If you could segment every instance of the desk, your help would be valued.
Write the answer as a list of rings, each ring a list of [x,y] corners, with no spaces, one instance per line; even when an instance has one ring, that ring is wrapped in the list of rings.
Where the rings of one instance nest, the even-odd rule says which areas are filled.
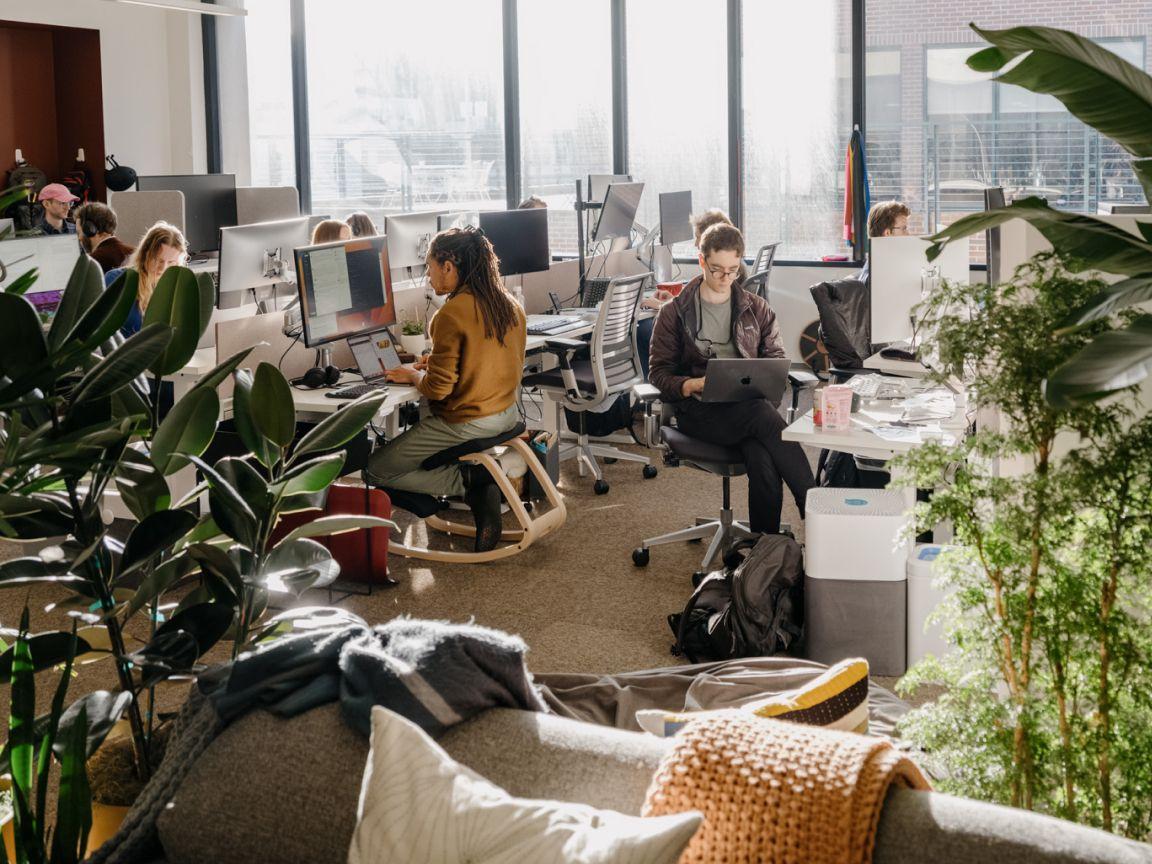
[[[894,404],[886,405],[876,400],[865,404],[860,412],[851,414],[851,428],[840,430],[828,430],[814,425],[811,410],[798,418],[782,432],[783,440],[796,442],[818,448],[851,453],[861,457],[888,460],[900,454],[909,452],[927,442],[918,440],[886,440],[877,436],[872,429],[887,422],[899,420],[903,409]],[[944,434],[943,443],[952,444],[963,434],[968,424],[968,411],[964,405],[959,405],[952,417],[938,422]]]
[[[888,375],[896,375],[906,377],[923,377],[929,374],[929,370],[919,361],[908,361],[884,358],[879,351],[864,360],[863,367],[868,370],[873,370]]]

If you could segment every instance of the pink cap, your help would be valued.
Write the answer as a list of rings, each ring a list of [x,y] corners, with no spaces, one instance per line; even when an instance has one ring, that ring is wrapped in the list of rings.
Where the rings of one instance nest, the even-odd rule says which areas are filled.
[[[38,196],[38,201],[53,200],[69,203],[79,200],[78,196],[72,194],[65,185],[58,183],[51,183],[43,187]]]

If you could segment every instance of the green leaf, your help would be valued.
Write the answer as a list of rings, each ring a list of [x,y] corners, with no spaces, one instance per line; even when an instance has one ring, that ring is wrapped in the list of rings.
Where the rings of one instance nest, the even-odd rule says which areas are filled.
[[[168,551],[197,525],[198,517],[185,510],[174,510],[168,509],[150,514],[137,524],[132,530],[125,545],[120,567],[119,576],[124,576],[142,566],[163,552]]]
[[[215,546],[205,543],[200,543],[188,548],[188,556],[200,566],[204,574],[209,574],[219,582],[229,587],[236,596],[242,588],[242,578],[235,562],[225,551]]]
[[[340,447],[356,435],[364,430],[386,400],[386,393],[369,393],[346,405],[335,413],[328,416],[305,434],[294,449],[290,459],[290,463],[311,452],[323,452]]]
[[[1072,272],[1095,270],[1130,276],[1152,273],[1152,246],[1122,228],[1093,217],[1052,209],[1039,198],[1029,197],[1015,202],[1007,207],[977,213],[961,218],[929,238],[933,243],[927,251],[928,261],[935,260],[948,242],[982,233],[1015,218],[1025,219],[1042,234],[1065,261],[1066,267]]]
[[[72,394],[72,404],[77,405],[110,395],[131,382],[148,368],[165,349],[172,337],[172,331],[166,326],[154,324],[146,326],[133,335],[86,374]]]
[[[128,448],[124,453],[117,471],[116,484],[121,494],[122,499],[137,520],[142,520],[152,513],[168,508],[171,502],[171,492],[162,474],[147,456],[134,449]]]
[[[384,528],[391,530],[400,530],[394,521],[370,516],[342,515],[334,515],[319,518],[293,529],[281,542],[288,542],[296,539],[321,536],[329,536],[363,529]]]
[[[234,374],[235,387],[233,393],[233,422],[238,435],[248,449],[264,467],[270,468],[278,461],[279,455],[274,445],[268,441],[256,426],[252,408],[252,398],[253,376],[249,369],[239,369]]]
[[[129,655],[130,662],[140,670],[142,687],[148,688],[176,674],[183,674],[193,670],[198,656],[198,647],[195,639],[190,633],[183,631],[175,631],[156,635],[145,647]]]
[[[34,584],[53,583],[66,586],[86,582],[82,577],[68,573],[68,562],[47,562],[38,557],[27,557],[10,560],[0,564],[0,589],[26,587]]]
[[[194,273],[185,267],[169,267],[157,282],[143,319],[144,326],[157,323],[165,325],[173,330],[173,337],[165,352],[150,366],[150,371],[157,376],[174,374],[186,365],[195,353],[198,342],[208,323],[208,318],[202,319],[201,284]],[[209,305],[215,298],[209,293]]]
[[[258,542],[259,526],[255,515],[239,492],[218,472],[197,457],[192,457],[192,461],[196,464],[204,475],[209,485],[209,503],[211,513],[215,521],[226,534],[248,548],[255,548]]]
[[[1142,315],[1127,327],[1102,333],[1058,369],[1045,383],[1045,395],[1049,404],[1057,408],[1065,408],[1099,399],[1142,382],[1152,374],[1152,315]]]
[[[211,320],[217,299],[217,288],[210,273],[201,272],[196,274],[200,304],[199,324],[201,336],[211,325]]]
[[[234,354],[226,360],[220,363],[210,371],[206,373],[197,381],[192,390],[207,388],[215,389],[230,375],[234,372],[253,349],[247,348]]]
[[[21,792],[26,801],[32,797],[34,735],[34,726],[36,715],[35,683],[34,676],[36,671],[30,642],[27,633],[29,612],[25,606],[21,617],[20,631],[15,644],[2,655],[9,658],[9,673],[5,680],[12,680],[8,745],[13,787]]]
[[[228,457],[218,461],[215,466],[220,475],[237,491],[253,513],[259,523],[266,524],[272,520],[273,492],[267,480],[254,469],[245,458]]]
[[[235,608],[229,604],[212,602],[194,605],[180,611],[156,631],[157,638],[175,632],[186,632],[194,638],[198,651],[196,659],[205,654],[221,639],[231,626],[235,615]],[[144,654],[149,650],[145,647]]]
[[[0,374],[15,381],[33,371],[48,359],[48,349],[37,313],[29,301],[17,295],[4,293],[0,295]]]
[[[46,814],[48,778],[51,761],[51,754],[58,740],[59,729],[64,708],[64,701],[72,673],[77,644],[75,623],[72,631],[71,650],[65,662],[53,699],[46,729],[41,736],[41,744],[38,758],[37,783],[37,814]]]
[[[52,864],[74,864],[83,858],[87,844],[87,837],[92,825],[91,794],[86,772],[87,717],[86,706],[82,704],[76,721],[63,741],[64,751],[61,761],[61,771],[56,823],[52,838]]]
[[[66,738],[72,735],[78,727],[83,729],[86,742],[85,751],[86,756],[91,756],[101,745],[133,700],[133,695],[128,692],[111,693],[103,690],[90,693],[82,697],[70,706],[61,716],[59,726],[61,736]],[[64,758],[64,741],[55,748],[58,757]]]
[[[175,403],[158,428],[151,445],[151,457],[154,464],[165,476],[173,474],[188,464],[188,457],[202,455],[210,445],[216,432],[220,411],[219,397],[214,389],[197,389]]]
[[[294,466],[282,476],[280,485],[285,496],[316,493],[326,490],[339,475],[345,460],[343,452],[322,456]]]
[[[157,567],[142,580],[127,605],[126,616],[130,618],[149,604],[160,597],[168,590],[191,572],[194,563],[189,556],[182,555],[167,560]]]
[[[102,272],[98,264],[88,256],[80,254],[70,276],[48,333],[48,343],[55,350],[62,346],[85,314],[105,293],[115,297],[116,282],[105,292]]]
[[[1099,320],[1107,318],[1120,310],[1152,300],[1152,275],[1145,275],[1126,279],[1111,285],[1101,291],[1088,303],[1068,318],[1055,335],[1063,335]]]
[[[340,571],[339,564],[332,558],[328,549],[319,543],[309,539],[295,539],[277,545],[265,560],[264,565],[257,578],[258,583],[271,592],[288,592],[298,596],[311,587],[324,587],[335,581]]]
[[[0,655],[0,682],[8,683],[18,674],[21,662],[20,651],[28,651],[34,672],[50,668],[66,661],[73,652],[73,634],[63,632],[47,632],[27,637],[21,650],[20,642]],[[92,650],[88,642],[76,636],[75,657],[88,653]]]
[[[37,282],[39,273],[38,268],[33,268],[19,276],[10,284],[5,289],[5,293],[21,296],[27,294],[29,290]]]
[[[289,385],[281,372],[273,365],[263,361],[257,368],[252,388],[250,409],[257,429],[267,438],[282,448],[288,446],[295,437],[296,428],[294,403]]]
[[[138,278],[135,270],[127,270],[113,285],[101,292],[83,314],[74,328],[66,336],[63,345],[78,343],[81,350],[88,351],[104,345],[110,340],[114,342],[120,338],[120,332],[137,300]],[[96,272],[100,273],[98,265]]]
[[[1075,116],[1137,157],[1152,157],[1152,137],[1148,131],[1152,126],[1152,77],[1105,48],[1084,37],[1067,31],[1045,27],[1019,27],[1002,30],[984,30],[973,26],[974,31],[996,47],[979,52],[969,59],[969,66],[977,71],[997,72],[1022,55],[1023,59],[997,77],[997,81],[1055,97]],[[1152,200],[1151,174],[1137,170],[1146,194]]]

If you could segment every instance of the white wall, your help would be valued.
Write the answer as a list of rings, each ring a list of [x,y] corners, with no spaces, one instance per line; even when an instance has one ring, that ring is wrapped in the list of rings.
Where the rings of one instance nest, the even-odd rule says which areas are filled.
[[[206,160],[201,25],[199,15],[96,0],[1,0],[0,20],[37,23],[100,30],[105,136],[105,151],[141,174],[189,173],[206,171]],[[13,154],[0,154],[0,162],[9,163]]]

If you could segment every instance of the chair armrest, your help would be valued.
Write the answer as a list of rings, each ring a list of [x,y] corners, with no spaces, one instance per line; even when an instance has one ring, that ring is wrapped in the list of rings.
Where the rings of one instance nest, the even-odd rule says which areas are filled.
[[[637,384],[632,387],[631,393],[634,400],[639,403],[646,404],[656,401],[660,398],[660,391],[653,385],[647,382],[643,382]]]
[[[577,352],[588,349],[588,343],[581,340],[559,337],[550,337],[544,342],[543,353],[551,354],[555,356],[561,369],[570,370],[572,361]]]
[[[820,380],[816,374],[812,372],[803,370],[790,370],[788,374],[788,380],[790,385],[794,388],[814,387],[818,384]]]

